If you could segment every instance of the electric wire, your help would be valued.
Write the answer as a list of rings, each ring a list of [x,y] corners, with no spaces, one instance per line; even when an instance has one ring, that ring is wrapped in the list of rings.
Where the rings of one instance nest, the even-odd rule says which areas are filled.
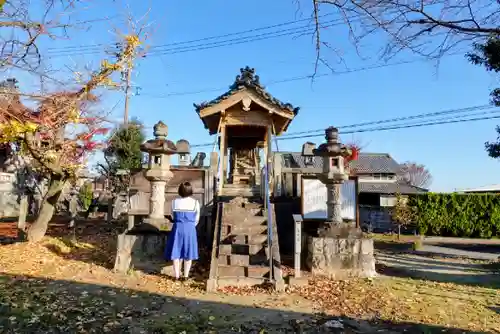
[[[343,129],[350,128],[359,127],[369,125],[376,125],[418,119],[427,118],[437,116],[446,115],[459,114],[472,111],[479,111],[493,108],[491,104],[486,104],[484,105],[472,106],[470,107],[449,109],[441,111],[428,113],[419,114],[408,116],[398,117],[386,119],[375,121],[370,121],[361,123],[357,123],[346,125],[338,126]],[[281,137],[285,137],[303,134],[309,134],[313,132],[321,132],[325,129],[316,129],[314,130],[310,130],[287,133],[282,135]],[[500,108],[497,110],[500,111]]]
[[[454,119],[446,118],[428,120],[426,119],[420,122],[408,123],[356,129],[345,131],[342,130],[343,127],[339,127],[339,134],[350,134],[372,132],[385,131],[401,129],[405,129],[438,125],[471,122],[486,120],[499,119],[500,115],[486,116],[487,115],[500,113],[500,108],[492,108],[492,110],[487,111],[477,114],[471,114],[459,116],[457,117],[466,117],[482,115],[485,116],[461,119],[453,118]],[[311,133],[314,132],[318,132],[318,130],[303,131],[298,135],[283,137],[275,137],[276,141],[285,140],[304,139],[324,136],[324,128],[322,133]],[[365,122],[358,126],[382,124],[389,120],[382,120],[384,121]],[[213,143],[205,143],[203,144],[196,144],[190,146],[192,147],[202,147],[211,146]],[[470,110],[475,107],[471,107],[469,108],[462,108],[456,110]],[[426,114],[422,114],[420,115],[414,115],[409,117],[423,116]],[[349,126],[354,128],[354,125]]]
[[[169,43],[157,45],[152,46],[150,49],[154,49],[174,46],[190,44],[202,42],[224,38],[235,36],[240,36],[246,34],[253,33],[276,28],[283,27],[307,21],[311,21],[311,18],[304,18],[306,19],[293,20],[271,25],[258,27],[241,31],[232,32],[219,35],[216,35],[205,37],[184,41]],[[54,48],[49,48],[48,51],[62,51],[71,50],[75,51],[90,50],[98,50],[108,44],[102,44],[94,44],[79,46],[73,46]],[[320,18],[325,18],[333,15],[336,13],[326,13],[328,14],[321,15]],[[335,20],[340,23],[341,18]]]

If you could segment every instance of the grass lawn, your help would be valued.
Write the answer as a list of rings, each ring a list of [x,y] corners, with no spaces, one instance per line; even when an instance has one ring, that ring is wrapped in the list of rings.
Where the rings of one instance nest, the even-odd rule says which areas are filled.
[[[40,245],[14,244],[0,246],[0,332],[5,333],[219,333],[259,333],[292,332],[319,333],[331,328],[329,320],[335,319],[343,321],[346,333],[394,332],[421,333],[458,333],[463,331],[482,332],[500,331],[500,294],[498,290],[486,287],[381,276],[371,280],[334,281],[320,278],[311,278],[307,287],[289,288],[282,295],[263,288],[228,289],[212,294],[204,293],[203,282],[207,275],[205,266],[197,266],[194,280],[183,284],[175,283],[166,277],[131,270],[128,274],[116,274],[110,269],[114,262],[116,227],[96,223],[78,231],[77,242],[58,236],[63,232],[52,227],[50,235]]]

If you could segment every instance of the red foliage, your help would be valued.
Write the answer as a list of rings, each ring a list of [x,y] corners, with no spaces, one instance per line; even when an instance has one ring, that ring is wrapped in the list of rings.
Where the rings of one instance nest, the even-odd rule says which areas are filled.
[[[350,157],[350,160],[354,160],[352,161],[358,160],[359,154],[359,148],[355,147],[352,147],[351,149],[352,153]]]

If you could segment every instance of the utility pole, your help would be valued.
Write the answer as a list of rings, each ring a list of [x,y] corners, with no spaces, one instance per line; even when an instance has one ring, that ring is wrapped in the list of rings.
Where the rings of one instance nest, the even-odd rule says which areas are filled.
[[[132,72],[131,66],[127,66],[127,67],[125,71],[125,100],[124,119],[123,121],[124,125],[128,125],[129,113],[129,101],[130,93],[129,95],[130,88],[131,70]]]

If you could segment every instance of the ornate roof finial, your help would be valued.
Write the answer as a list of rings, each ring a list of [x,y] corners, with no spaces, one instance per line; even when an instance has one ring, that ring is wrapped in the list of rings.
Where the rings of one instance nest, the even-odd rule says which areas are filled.
[[[338,128],[331,126],[326,129],[325,130],[325,139],[330,143],[338,143]]]
[[[313,150],[313,154],[317,156],[328,156],[332,157],[339,156],[345,156],[350,155],[346,147],[340,143],[338,136],[339,134],[338,128],[331,126],[325,129],[325,135],[326,143],[321,144],[318,148]]]
[[[164,123],[161,121],[159,121],[159,122],[155,124],[153,128],[154,132],[154,136],[158,139],[163,139],[167,137],[168,133],[168,126]]]
[[[246,68],[240,68],[240,75],[237,75],[237,76],[234,83],[230,86],[230,90],[237,89],[240,87],[254,87],[263,89],[264,88],[260,83],[260,79],[258,75],[255,75],[255,69],[248,66],[244,67]]]

